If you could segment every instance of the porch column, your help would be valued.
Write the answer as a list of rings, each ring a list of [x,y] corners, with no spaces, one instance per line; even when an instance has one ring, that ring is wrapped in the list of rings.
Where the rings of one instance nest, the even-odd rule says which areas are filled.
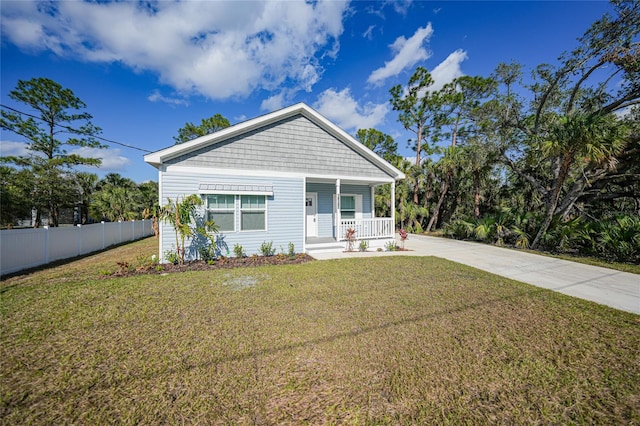
[[[370,188],[371,192],[371,217],[373,218],[377,217],[375,215],[375,186],[371,186]]]
[[[395,238],[395,179],[391,184],[391,209],[392,229],[392,233]]]
[[[341,201],[340,192],[340,179],[336,179],[336,213],[335,211],[336,217],[336,240],[339,241],[342,237],[342,235],[340,235],[341,227],[341,219],[340,210],[341,206],[340,205]]]

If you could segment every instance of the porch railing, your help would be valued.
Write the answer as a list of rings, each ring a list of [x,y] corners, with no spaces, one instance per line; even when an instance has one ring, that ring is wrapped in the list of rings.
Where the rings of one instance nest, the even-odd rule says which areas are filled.
[[[369,218],[367,219],[342,219],[338,228],[338,240],[341,241],[345,240],[345,236],[347,229],[352,228],[356,230],[355,238],[359,240],[364,239],[387,238],[394,238],[394,229],[391,218]]]

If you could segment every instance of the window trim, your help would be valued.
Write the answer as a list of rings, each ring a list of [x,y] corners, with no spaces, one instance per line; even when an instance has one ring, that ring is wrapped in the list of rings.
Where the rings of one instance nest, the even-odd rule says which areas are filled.
[[[341,219],[349,220],[352,219],[357,219],[357,215],[358,207],[357,209],[358,200],[356,195],[354,194],[340,194],[340,204],[339,202],[340,210],[340,215]],[[353,203],[354,205],[353,210],[344,210],[343,205],[342,198],[349,197],[353,199]],[[346,219],[342,212],[348,212],[353,212],[353,218],[347,218]]]
[[[238,201],[237,203],[239,215],[239,228],[237,232],[243,233],[258,232],[268,232],[268,196],[266,195],[252,193],[254,194],[247,194],[237,195],[236,197]],[[249,230],[242,229],[242,215],[244,211],[251,212],[264,212],[264,229],[247,229]],[[256,209],[248,208],[243,209],[242,204],[242,196],[249,196],[264,197],[264,208],[260,209]]]
[[[363,204],[364,198],[362,194],[352,193],[341,193],[340,196],[349,196],[354,197],[355,203],[355,214],[353,219],[345,219],[346,220],[356,220],[364,218],[363,209],[364,208]],[[335,206],[338,201],[335,192],[333,197],[334,201],[334,216],[336,211]],[[342,214],[342,204],[340,199],[340,214]],[[341,215],[340,220],[344,219],[342,216]]]
[[[233,194],[221,194],[215,193],[217,194],[203,194],[206,200],[205,203],[205,213],[208,220],[208,214],[210,211],[215,213],[216,212],[224,213],[233,212],[233,230],[220,230],[219,233],[230,232],[237,232],[237,222],[236,218],[237,214],[236,210],[237,198],[234,194],[233,197],[233,207],[224,209],[216,208],[215,209],[209,208],[209,196],[214,195],[220,195],[227,196]]]

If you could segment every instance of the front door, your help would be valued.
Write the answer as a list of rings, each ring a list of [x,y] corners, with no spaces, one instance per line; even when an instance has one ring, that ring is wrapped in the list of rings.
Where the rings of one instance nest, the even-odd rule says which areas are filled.
[[[306,237],[317,237],[317,193],[306,193],[305,199],[306,213]]]

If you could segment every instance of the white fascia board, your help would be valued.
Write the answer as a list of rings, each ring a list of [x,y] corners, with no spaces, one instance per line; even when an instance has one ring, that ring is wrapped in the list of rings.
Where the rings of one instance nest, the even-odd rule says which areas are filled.
[[[164,173],[179,174],[199,174],[213,176],[228,176],[249,177],[272,178],[291,178],[300,179],[305,178],[309,181],[331,181],[335,182],[337,178],[343,181],[382,184],[394,182],[394,178],[390,176],[387,178],[340,175],[320,174],[316,174],[297,172],[289,172],[265,170],[231,169],[224,169],[220,168],[214,169],[206,167],[193,167],[174,165],[167,165]]]

